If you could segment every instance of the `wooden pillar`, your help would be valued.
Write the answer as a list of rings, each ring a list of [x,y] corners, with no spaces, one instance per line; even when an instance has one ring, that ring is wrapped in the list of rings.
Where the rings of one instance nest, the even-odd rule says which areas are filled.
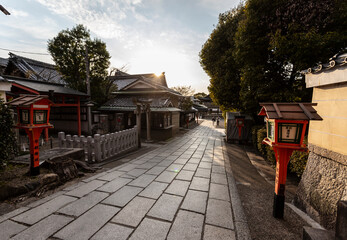
[[[150,106],[148,103],[146,106],[146,120],[147,136],[147,140],[145,141],[149,142],[153,141],[151,139],[151,131],[150,116]]]
[[[136,122],[138,134],[138,147],[141,148],[141,105],[139,104],[136,105],[136,110],[134,112],[136,115]]]
[[[78,136],[81,136],[81,118],[80,103],[80,97],[77,97],[78,103],[77,110],[77,114],[78,130]]]

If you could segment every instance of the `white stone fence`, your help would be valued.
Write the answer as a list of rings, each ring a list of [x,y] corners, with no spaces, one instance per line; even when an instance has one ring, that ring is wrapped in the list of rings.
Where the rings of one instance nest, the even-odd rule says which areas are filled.
[[[67,135],[63,132],[58,132],[59,146],[61,148],[80,148],[84,149],[85,155],[85,160],[89,162],[99,162],[109,158],[134,149],[138,148],[138,133],[136,125],[134,128],[125,130],[118,132],[103,135],[95,134],[94,137],[90,136],[86,137],[82,135],[83,136],[78,137],[77,135]]]

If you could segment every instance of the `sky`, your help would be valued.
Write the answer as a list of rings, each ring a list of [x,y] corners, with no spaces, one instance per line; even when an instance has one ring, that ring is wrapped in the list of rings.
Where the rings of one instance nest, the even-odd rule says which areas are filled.
[[[200,65],[199,60],[199,52],[218,22],[218,15],[237,6],[241,0],[4,0],[0,4],[10,12],[8,16],[0,12],[0,57],[8,57],[8,49],[17,51],[39,53],[33,54],[14,52],[13,53],[45,62],[54,63],[47,51],[47,41],[55,37],[61,30],[70,29],[78,24],[82,24],[90,30],[92,38],[97,38],[105,42],[111,57],[111,67],[120,68],[124,66],[129,74],[153,73],[160,74],[164,71],[169,87],[182,86],[191,86],[195,91],[208,93],[209,78]]]

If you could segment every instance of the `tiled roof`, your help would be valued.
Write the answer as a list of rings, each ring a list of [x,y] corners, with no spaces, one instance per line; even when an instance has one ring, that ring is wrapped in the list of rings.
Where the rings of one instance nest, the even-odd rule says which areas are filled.
[[[98,109],[101,110],[122,111],[132,111],[136,109],[136,105],[133,101],[133,97],[119,97],[119,96],[112,99],[110,100],[104,104]],[[180,111],[178,108],[172,107],[172,104],[169,98],[167,98],[153,97],[150,105],[151,107],[151,111],[167,111],[167,109],[170,109],[170,111]]]
[[[5,78],[11,82],[16,83],[20,85],[31,89],[41,93],[48,93],[50,89],[54,91],[54,93],[58,93],[72,95],[84,96],[88,96],[86,93],[80,92],[76,90],[69,88],[66,87],[62,84],[55,83],[45,82],[23,78],[11,76],[4,76]]]
[[[29,106],[34,103],[42,99],[46,99],[47,97],[48,96],[32,95],[26,95],[17,98],[9,102],[9,105],[16,106]]]
[[[10,56],[9,61],[15,65],[23,74],[27,75],[29,79],[42,81],[46,82],[59,83],[63,84],[64,82],[62,75],[57,71],[55,65],[50,64],[42,62],[10,53]]]
[[[0,66],[5,67],[7,66],[8,60],[7,58],[1,58],[0,56]]]
[[[165,76],[163,73],[161,76],[156,76],[155,74],[149,73],[151,74],[126,74],[114,76],[110,76],[109,78],[114,81],[118,88],[117,91],[127,91],[123,89],[134,83],[137,81],[143,81],[151,85],[155,88],[169,92],[178,95],[176,94],[181,95],[180,93],[169,88],[168,88]]]
[[[321,63],[316,64],[316,66],[309,68],[300,72],[303,74],[312,74],[317,73],[335,68],[347,64],[347,53],[345,52],[343,53],[341,53],[337,54],[331,58],[330,57],[329,62],[323,64]]]
[[[274,119],[295,120],[322,120],[322,118],[318,115],[316,110],[311,106],[317,106],[317,103],[260,103],[260,106],[262,106],[262,108],[259,114],[257,115],[261,116],[265,116],[270,119]]]

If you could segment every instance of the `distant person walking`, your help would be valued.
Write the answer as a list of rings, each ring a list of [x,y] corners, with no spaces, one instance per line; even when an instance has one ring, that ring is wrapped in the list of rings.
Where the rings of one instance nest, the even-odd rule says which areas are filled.
[[[217,126],[219,126],[220,118],[221,117],[217,117]]]
[[[215,120],[216,120],[214,116],[212,119],[213,126],[214,126]]]

